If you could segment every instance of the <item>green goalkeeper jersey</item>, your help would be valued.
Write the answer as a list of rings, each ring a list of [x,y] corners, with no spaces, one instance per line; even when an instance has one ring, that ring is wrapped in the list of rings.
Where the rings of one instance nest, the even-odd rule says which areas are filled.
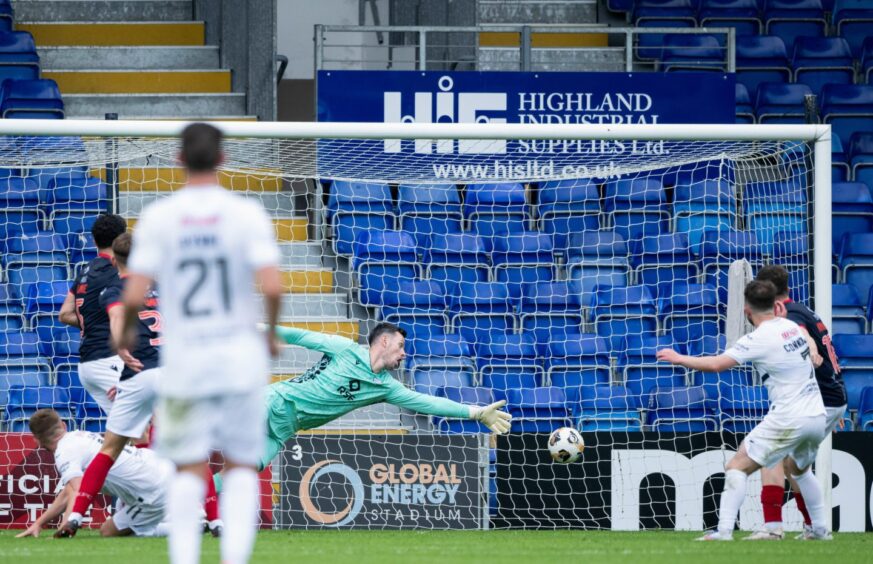
[[[284,442],[298,431],[316,428],[361,407],[378,403],[385,402],[420,413],[451,418],[469,418],[470,407],[447,399],[419,393],[407,388],[393,377],[387,369],[376,374],[371,370],[368,350],[350,339],[296,328],[277,327],[276,334],[284,342],[324,353],[322,359],[301,376],[269,385],[268,394],[268,424],[272,435]]]

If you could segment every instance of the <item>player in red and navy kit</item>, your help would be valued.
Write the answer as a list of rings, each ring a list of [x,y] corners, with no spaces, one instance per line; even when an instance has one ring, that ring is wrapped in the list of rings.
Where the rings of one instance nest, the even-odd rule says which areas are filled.
[[[123,360],[111,349],[109,318],[99,299],[100,293],[119,278],[113,260],[112,242],[127,230],[125,219],[116,214],[103,214],[98,217],[92,227],[91,233],[98,250],[98,257],[81,267],[59,313],[59,319],[62,323],[80,328],[82,335],[79,351],[80,360],[78,369],[79,379],[86,390],[95,400],[107,415],[112,402],[107,393],[116,385],[124,364]]]
[[[842,419],[847,407],[847,397],[837,357],[831,342],[828,330],[819,316],[805,305],[792,301],[789,297],[789,272],[779,265],[767,265],[758,272],[756,279],[772,282],[777,290],[777,314],[797,323],[809,343],[815,370],[815,375],[826,411],[826,434],[832,433]],[[762,468],[762,486],[761,499],[765,523],[763,529],[750,535],[746,540],[781,540],[783,536],[782,507],[785,494],[785,472],[782,464],[778,464],[771,468]],[[804,518],[804,530],[798,538],[807,539],[812,536],[812,522],[803,497],[793,479],[789,477],[797,506]]]

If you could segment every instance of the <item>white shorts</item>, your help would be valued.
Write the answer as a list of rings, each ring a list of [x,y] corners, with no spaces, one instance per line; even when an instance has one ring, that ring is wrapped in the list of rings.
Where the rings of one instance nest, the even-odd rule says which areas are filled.
[[[222,451],[225,459],[236,464],[257,466],[263,453],[266,430],[264,414],[265,410],[262,387],[251,391],[225,395],[196,398],[184,398],[162,397],[159,401],[156,419],[157,444],[159,453],[178,465],[192,464],[207,461],[212,450]]]
[[[826,436],[834,431],[843,417],[847,409],[847,404],[840,407],[825,407],[827,415],[826,416],[826,421],[825,436]]]
[[[108,416],[106,429],[117,435],[130,438],[139,438],[147,428],[155,409],[157,399],[156,382],[160,374],[160,368],[145,370],[128,379],[117,382],[117,393]]]
[[[798,467],[803,469],[814,463],[819,445],[825,436],[826,416],[822,415],[796,418],[788,421],[775,419],[771,415],[767,415],[745,438],[743,443],[750,458],[763,467],[772,467],[789,455],[796,463]]]
[[[116,528],[120,531],[127,529],[131,529],[136,536],[147,537],[158,536],[158,526],[165,520],[165,506],[142,504],[130,506],[119,500],[116,510],[112,516],[113,522]]]
[[[79,363],[78,368],[79,379],[85,389],[94,399],[106,414],[110,413],[112,402],[107,395],[108,390],[117,385],[121,373],[124,368],[124,364],[121,358],[117,355],[97,360]]]

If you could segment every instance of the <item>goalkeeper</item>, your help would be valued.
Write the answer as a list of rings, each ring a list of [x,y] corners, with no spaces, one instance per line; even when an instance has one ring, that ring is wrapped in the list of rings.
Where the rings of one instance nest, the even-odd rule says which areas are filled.
[[[266,394],[267,430],[266,451],[260,461],[259,470],[266,468],[288,440],[295,436],[298,431],[316,428],[340,417],[360,407],[385,402],[417,412],[442,417],[472,419],[479,421],[497,434],[509,432],[511,415],[498,409],[506,405],[504,400],[485,406],[471,406],[417,392],[407,388],[392,376],[389,371],[399,368],[405,357],[405,331],[393,324],[382,322],[375,326],[368,338],[369,350],[347,338],[287,327],[276,327],[276,335],[280,341],[324,353],[320,361],[299,377],[274,383],[268,387]]]

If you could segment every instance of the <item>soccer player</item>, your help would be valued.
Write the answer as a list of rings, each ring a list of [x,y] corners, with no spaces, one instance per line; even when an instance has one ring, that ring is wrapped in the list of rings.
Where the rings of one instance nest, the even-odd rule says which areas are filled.
[[[699,540],[716,541],[731,541],[739,509],[745,496],[747,476],[761,468],[772,466],[785,460],[786,467],[801,491],[812,519],[811,539],[828,540],[832,537],[826,527],[826,510],[821,489],[810,467],[815,458],[819,444],[825,435],[825,410],[814,373],[809,346],[797,323],[775,315],[777,289],[771,282],[755,280],[746,285],[744,313],[756,329],[739,340],[721,355],[694,357],[682,355],[670,349],[659,350],[657,354],[659,360],[705,372],[722,372],[744,362],[752,362],[769,393],[770,407],[768,414],[744,439],[737,452],[726,465],[725,484],[720,503],[718,529],[702,536]]]
[[[168,491],[173,471],[172,465],[148,449],[137,449],[131,446],[125,446],[106,477],[103,487],[106,493],[119,499],[115,513],[101,527],[101,535],[105,537],[134,535],[139,536],[166,536],[168,527],[164,520]],[[50,409],[41,409],[32,415],[29,422],[31,432],[40,446],[52,452],[63,489],[47,510],[25,531],[17,537],[36,536],[46,524],[71,509],[87,465],[101,450],[102,440],[98,434],[82,431],[67,432],[66,426],[58,413]]]
[[[783,267],[776,265],[767,265],[758,272],[756,279],[772,282],[777,289],[777,313],[797,323],[810,346],[816,377],[826,411],[826,435],[835,430],[847,408],[847,396],[840,372],[839,364],[827,328],[817,314],[804,305],[793,301],[789,297],[789,273]],[[761,468],[763,486],[761,496],[765,524],[763,529],[748,536],[746,540],[779,540],[783,539],[782,506],[785,493],[785,472],[782,464],[778,464],[770,468]],[[812,523],[802,495],[793,479],[789,478],[797,505],[804,518],[804,530],[797,538],[804,539],[812,537]]]
[[[98,251],[98,256],[80,269],[59,313],[59,319],[62,323],[79,328],[82,334],[79,351],[78,375],[83,386],[105,413],[109,413],[112,401],[107,394],[117,384],[124,362],[110,346],[110,334],[108,314],[99,302],[100,292],[118,279],[118,272],[112,261],[113,256],[112,242],[127,229],[126,221],[121,216],[113,214],[102,214],[96,218],[91,230],[92,236]]]
[[[255,469],[263,452],[264,429],[263,394],[269,369],[269,353],[276,354],[272,334],[278,314],[282,289],[278,267],[279,254],[273,224],[259,202],[225,191],[219,184],[217,169],[222,163],[221,132],[209,124],[189,124],[182,133],[180,160],[189,173],[185,187],[170,196],[146,207],[136,228],[123,300],[125,322],[118,348],[131,348],[137,339],[138,316],[147,292],[155,282],[161,290],[162,327],[161,374],[158,379],[157,440],[159,451],[175,463],[178,471],[172,483],[168,517],[173,526],[169,536],[169,556],[174,564],[198,563],[201,543],[199,509],[204,497],[208,458],[213,449],[223,450],[226,471],[220,504],[225,526],[221,538],[221,560],[228,564],[247,562],[253,548],[258,518],[258,480]],[[265,296],[269,330],[267,339],[255,328],[259,309],[255,296],[255,282]]]
[[[324,353],[322,360],[299,377],[274,383],[268,387],[266,400],[267,422],[266,449],[257,468],[264,469],[277,454],[285,443],[299,431],[319,427],[355,409],[384,401],[416,412],[445,417],[479,420],[494,432],[503,433],[509,432],[511,415],[498,409],[507,403],[502,401],[486,406],[471,406],[413,391],[394,378],[389,371],[398,369],[405,357],[405,330],[385,322],[376,325],[368,336],[369,350],[348,338],[288,327],[276,327],[276,334],[281,341]]]

